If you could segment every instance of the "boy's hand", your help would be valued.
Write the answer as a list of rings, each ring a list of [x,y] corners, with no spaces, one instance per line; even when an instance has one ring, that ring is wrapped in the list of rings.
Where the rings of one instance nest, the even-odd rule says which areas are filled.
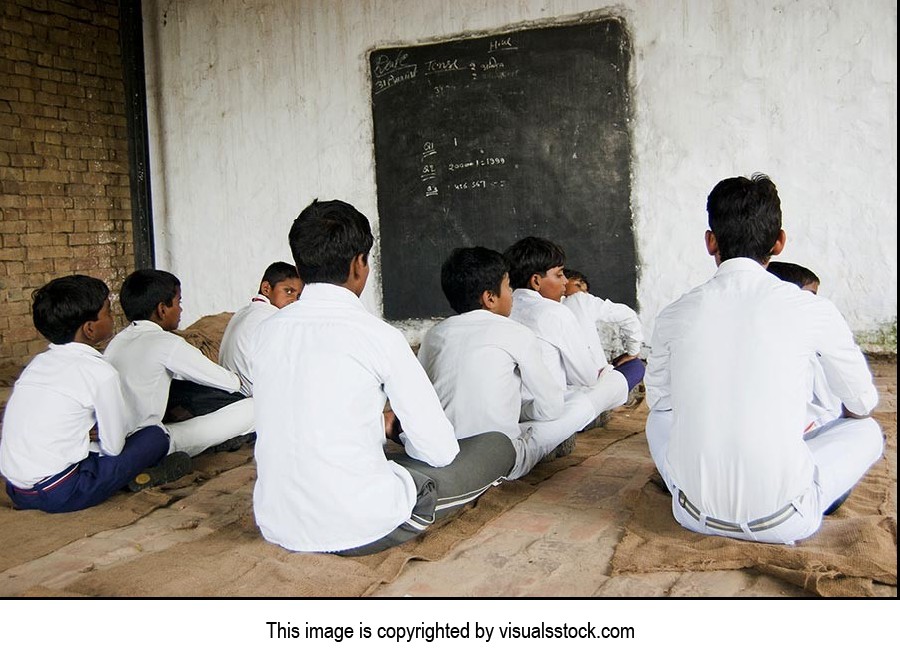
[[[639,357],[636,355],[631,355],[626,353],[619,356],[612,360],[612,366],[617,367],[624,363],[637,359]]]
[[[385,437],[400,444],[399,434],[402,430],[400,422],[393,411],[388,410],[383,413],[384,419]]]
[[[97,442],[99,441],[99,431],[98,426],[96,423],[89,432],[90,441]]]

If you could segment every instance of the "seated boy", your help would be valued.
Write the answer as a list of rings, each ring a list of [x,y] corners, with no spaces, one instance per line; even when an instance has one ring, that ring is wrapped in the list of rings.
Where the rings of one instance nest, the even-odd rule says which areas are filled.
[[[418,353],[418,358],[432,382],[447,416],[460,439],[489,431],[499,431],[508,437],[517,449],[517,464],[509,479],[523,476],[540,460],[593,419],[593,408],[584,396],[576,394],[564,402],[565,387],[552,376],[542,361],[540,342],[530,329],[508,318],[513,303],[507,264],[501,253],[481,247],[455,249],[441,267],[441,285],[450,305],[459,315],[448,318],[429,330]],[[523,384],[532,397],[523,406],[522,388]]]
[[[824,513],[850,489],[881,456],[883,445],[881,429],[869,415],[877,403],[877,393],[865,360],[840,312],[827,300],[782,283],[765,270],[771,256],[778,256],[786,241],[778,192],[769,177],[758,175],[720,180],[707,198],[709,229],[705,235],[706,248],[719,267],[713,277],[663,309],[656,321],[645,382],[650,410],[646,430],[650,453],[672,496],[672,511],[676,520],[690,531],[758,542],[792,544],[817,532]],[[842,402],[845,417],[804,435],[811,363],[818,354],[829,385]]]
[[[591,401],[595,417],[626,402],[629,389],[627,377],[608,363],[602,350],[591,352],[588,336],[571,310],[560,303],[567,283],[563,270],[565,256],[561,247],[545,239],[526,236],[507,249],[504,255],[510,266],[510,282],[514,290],[511,318],[527,326],[541,339],[545,363],[560,384],[570,389],[582,392]]]
[[[821,363],[816,355],[812,360],[812,395],[807,404],[807,423],[805,427],[805,432],[809,432],[838,418],[842,415],[841,403],[828,386]],[[817,294],[820,282],[818,276],[806,267],[793,263],[781,261],[770,261],[767,267],[767,271],[782,280],[793,284],[806,291]]]
[[[288,237],[304,287],[300,299],[262,323],[252,351],[258,439],[255,450],[258,473],[253,498],[255,519],[265,539],[293,551],[335,552],[356,555],[370,554],[407,541],[427,529],[434,519],[458,510],[512,471],[516,456],[511,442],[502,433],[488,433],[459,443],[429,380],[401,332],[368,312],[359,299],[369,275],[368,255],[374,241],[367,218],[350,205],[338,200],[312,203],[294,221]],[[384,411],[387,398],[404,429],[400,436],[406,455],[388,461],[384,449],[386,438]]]
[[[613,325],[621,337],[626,351],[612,359],[611,363],[617,367],[631,361],[637,362],[621,369],[628,380],[629,390],[635,387],[643,377],[644,367],[639,355],[643,344],[643,333],[640,321],[636,313],[629,306],[591,295],[589,288],[589,283],[585,275],[577,271],[566,268],[564,272],[567,280],[563,304],[573,312],[587,335],[591,351],[600,353],[604,361],[607,357],[601,335],[607,325]]]
[[[266,269],[261,281],[258,292],[247,305],[234,314],[226,327],[219,350],[219,364],[240,376],[248,391],[252,396],[252,380],[249,356],[253,336],[260,323],[280,309],[297,300],[302,289],[302,285],[295,266],[284,262],[274,262]]]
[[[213,447],[231,451],[253,438],[253,400],[240,394],[242,384],[239,376],[213,362],[173,331],[178,328],[182,311],[180,281],[172,274],[161,270],[143,269],[134,272],[125,279],[120,294],[120,303],[130,325],[116,335],[105,350],[105,358],[119,371],[131,422],[136,428],[163,425],[163,418],[171,401],[170,386],[174,380],[201,386],[199,391],[181,391],[179,403],[196,415],[188,420],[165,424],[174,450],[184,451],[193,456]],[[193,406],[192,396],[205,400]],[[206,395],[210,388],[214,389],[213,396]]]
[[[110,338],[113,328],[107,285],[100,280],[82,275],[73,275],[52,280],[33,294],[32,316],[36,329],[51,342],[49,349],[33,358],[16,382],[4,415],[0,448],[0,469],[7,481],[6,490],[15,507],[57,513],[75,511],[97,505],[127,485],[134,491],[181,477],[190,470],[190,458],[184,453],[169,454],[169,439],[160,427],[141,428],[132,434],[120,388],[119,375],[94,347]]]

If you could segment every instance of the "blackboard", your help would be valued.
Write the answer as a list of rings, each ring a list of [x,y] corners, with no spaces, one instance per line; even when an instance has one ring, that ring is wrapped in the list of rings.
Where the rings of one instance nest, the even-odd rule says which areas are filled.
[[[630,104],[627,79],[631,50],[624,22],[612,17],[577,23],[534,28],[418,46],[375,49],[370,54],[375,156],[384,316],[390,320],[441,317],[453,314],[440,289],[440,265],[454,247],[480,245],[502,251],[516,240],[529,235],[543,236],[563,246],[569,267],[585,272],[591,283],[591,293],[636,307],[636,256],[632,230]]]

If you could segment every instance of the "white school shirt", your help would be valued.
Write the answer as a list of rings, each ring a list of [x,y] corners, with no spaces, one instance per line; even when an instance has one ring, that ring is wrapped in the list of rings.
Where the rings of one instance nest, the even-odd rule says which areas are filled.
[[[563,415],[565,389],[553,377],[544,364],[538,339],[528,328],[506,317],[480,309],[445,319],[428,331],[418,352],[418,358],[432,382],[445,412],[460,439],[491,431],[498,431],[513,439],[520,437],[519,420],[551,420]],[[532,397],[523,408],[522,387],[524,383]]]
[[[563,298],[563,304],[573,312],[591,342],[592,352],[599,350],[602,360],[606,363],[606,354],[601,342],[598,330],[598,324],[612,324],[617,327],[622,337],[627,354],[635,356],[639,354],[644,341],[642,326],[636,312],[625,304],[615,303],[607,299],[600,298],[587,292],[580,291]]]
[[[47,351],[34,357],[17,380],[5,411],[0,444],[0,472],[16,487],[27,488],[87,458],[91,442],[88,434],[94,425],[98,426],[100,455],[118,455],[124,447],[126,433],[134,428],[127,426],[125,402],[122,397],[119,376],[115,369],[105,361],[100,353],[88,345],[72,342],[61,345],[51,344]]]
[[[189,381],[234,393],[241,389],[241,382],[238,375],[220,366],[206,357],[201,351],[176,334],[164,330],[157,324],[148,320],[139,320],[132,323],[113,338],[104,352],[104,358],[118,370],[122,381],[124,395],[132,427],[139,428],[157,425],[161,427],[168,401],[169,389],[172,379]]]
[[[383,537],[409,518],[418,496],[410,472],[385,457],[383,412],[387,398],[404,427],[402,437],[408,455],[436,467],[447,466],[460,450],[454,432],[425,373],[401,332],[367,312],[356,295],[344,287],[328,284],[306,284],[299,299],[261,324],[253,348],[257,478],[253,500],[255,519],[265,539],[294,551],[337,551],[361,546]]]
[[[565,386],[569,385],[590,387],[597,383],[600,370],[607,365],[605,357],[600,362],[598,357],[591,352],[588,338],[572,311],[560,303],[543,297],[535,290],[520,288],[513,291],[513,304],[510,318],[528,327],[540,339],[545,363],[558,382]]]
[[[656,323],[645,381],[650,412],[672,410],[673,424],[665,462],[673,482],[706,515],[741,524],[772,514],[804,494],[813,482],[814,462],[803,438],[807,402],[812,386],[811,359],[818,353],[828,384],[851,412],[865,416],[877,405],[877,395],[868,367],[843,317],[832,303],[776,278],[750,258],[733,258],[722,263],[713,277],[661,311]]]
[[[246,391],[252,394],[252,377],[251,373],[250,352],[254,335],[260,323],[278,311],[265,295],[257,294],[249,303],[234,314],[226,327],[220,346],[218,359],[221,366],[239,375],[244,383]]]

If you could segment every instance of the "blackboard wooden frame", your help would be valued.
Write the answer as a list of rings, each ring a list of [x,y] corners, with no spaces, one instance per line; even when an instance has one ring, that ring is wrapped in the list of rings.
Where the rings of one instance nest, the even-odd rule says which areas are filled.
[[[481,245],[502,251],[521,236],[536,235],[556,241],[567,251],[567,266],[584,272],[590,278],[593,293],[636,307],[636,261],[631,212],[630,40],[622,18],[603,17],[569,24],[552,24],[431,44],[375,49],[369,53],[373,117],[384,317],[395,320],[441,317],[453,314],[440,289],[440,265],[454,247]]]

